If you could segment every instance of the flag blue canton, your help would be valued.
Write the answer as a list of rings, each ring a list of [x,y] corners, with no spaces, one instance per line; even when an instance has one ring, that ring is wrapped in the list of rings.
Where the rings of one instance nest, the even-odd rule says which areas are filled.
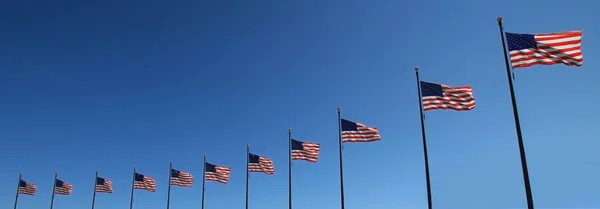
[[[19,187],[26,187],[27,186],[27,182],[23,180],[20,180],[19,183]]]
[[[205,164],[206,168],[206,172],[215,172],[215,173],[217,172],[216,167],[215,165],[208,163]]]
[[[345,119],[341,119],[342,131],[358,131],[358,125],[354,122]]]
[[[106,180],[103,178],[97,177],[96,180],[96,185],[104,185]]]
[[[505,32],[508,45],[509,51],[527,49],[537,49],[538,47],[537,43],[535,40],[535,36],[531,34],[522,34],[510,33],[506,33]]]
[[[61,180],[57,179],[55,182],[55,187],[63,187],[65,183]]]
[[[143,182],[144,180],[144,175],[137,173],[135,173],[135,181]]]
[[[259,160],[260,156],[250,153],[249,154],[249,163],[259,163]]]
[[[176,178],[180,177],[181,171],[174,169],[172,169],[171,172],[171,177],[175,177]]]
[[[292,139],[291,144],[292,150],[304,150],[303,142]]]
[[[445,96],[443,94],[442,86],[439,84],[420,81],[422,94],[422,97],[435,96],[441,97]]]

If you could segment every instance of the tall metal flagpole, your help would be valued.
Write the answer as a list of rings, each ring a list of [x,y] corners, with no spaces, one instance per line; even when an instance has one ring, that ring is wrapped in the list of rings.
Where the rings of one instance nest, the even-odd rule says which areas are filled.
[[[340,193],[341,209],[345,209],[344,193],[344,189],[343,170],[343,165],[342,146],[342,135],[341,116],[341,109],[339,106],[337,109],[338,118],[339,138],[339,163],[340,183]]]
[[[424,157],[425,165],[426,183],[427,191],[428,209],[432,209],[432,197],[431,193],[430,176],[429,170],[428,155],[426,139],[426,135],[424,121],[424,114],[422,100],[422,95],[418,67],[415,67],[416,77],[418,89],[418,96],[420,112],[422,139]]]
[[[167,183],[168,181],[168,190],[167,194],[168,192],[167,201],[167,207],[165,208],[169,209],[170,207],[170,200],[171,186],[171,182],[170,182],[172,174],[172,161],[170,161],[169,172],[169,177]]]
[[[97,183],[98,173],[100,171],[96,170],[96,172],[94,180],[93,194],[92,203],[92,207],[90,208],[94,209],[95,205],[96,191],[96,187]]]
[[[14,204],[14,209],[17,209],[17,205],[19,196],[19,190],[20,184],[22,177],[22,173],[20,173],[19,176],[18,184],[17,185],[16,196]]]
[[[58,174],[56,171],[53,184],[52,195],[50,207],[50,209],[54,208],[53,207],[53,203],[55,196],[55,192],[56,186],[57,174]]]
[[[134,194],[134,190],[136,171],[136,166],[134,166],[133,169],[133,175],[131,191],[130,204],[130,209],[134,208],[133,207]]]
[[[534,205],[528,171],[524,146],[520,123],[514,90],[513,83],[511,76],[511,68],[507,53],[505,40],[504,37],[504,31],[502,23],[502,18],[498,17],[497,19],[501,37],[506,68],[508,80],[509,88],[511,96],[512,105],[518,142],[520,154],[523,176],[524,182],[527,201],[528,209],[534,209]]]
[[[292,129],[290,128],[289,127],[288,132],[289,149],[288,152],[289,156],[288,173],[288,204],[289,209],[292,209],[292,176],[291,172],[292,160],[292,153],[291,155],[292,148],[291,139],[292,141],[291,134]]]
[[[247,153],[246,154],[247,158],[246,167],[247,167],[246,172],[246,179],[245,196],[245,209],[248,209],[248,188],[249,170],[249,144],[247,144],[247,150],[246,148]]]
[[[205,182],[206,166],[206,154],[204,154],[204,164],[203,164],[204,166],[202,178],[202,191],[201,204],[201,208],[204,209],[205,192],[206,191],[205,186]]]

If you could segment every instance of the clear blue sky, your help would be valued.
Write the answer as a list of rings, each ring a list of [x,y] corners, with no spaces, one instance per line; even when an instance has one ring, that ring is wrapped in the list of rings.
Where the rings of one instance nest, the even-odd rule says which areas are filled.
[[[128,208],[133,165],[141,173],[157,179],[157,193],[137,191],[134,209],[156,209],[165,208],[169,160],[173,160],[174,168],[192,173],[197,180],[194,188],[172,188],[171,209],[200,208],[202,156],[206,152],[211,163],[233,167],[230,184],[207,183],[206,209],[244,207],[245,145],[250,144],[253,153],[271,158],[275,162],[276,175],[250,174],[250,209],[278,209],[287,208],[287,128],[292,127],[296,139],[323,143],[319,163],[293,162],[294,209],[339,208],[339,194],[336,107],[342,106],[342,117],[380,128],[383,140],[375,143],[346,145],[344,150],[346,199],[347,209],[426,208],[426,193],[416,84],[413,67],[420,66],[422,80],[456,86],[472,85],[478,106],[471,112],[431,111],[426,116],[434,207],[438,209],[526,208],[517,143],[501,45],[496,18],[502,15],[507,32],[540,33],[583,29],[583,67],[539,66],[517,70],[515,83],[535,202],[538,208],[600,208],[600,177],[598,89],[600,45],[597,9],[600,3],[593,1],[444,1],[227,1],[162,1],[93,1],[7,1],[0,3],[0,161],[0,208],[12,208],[18,175],[39,187],[38,195],[20,197],[20,209],[39,209],[49,207],[54,172],[59,172],[59,178],[75,186],[73,195],[56,197],[54,209],[90,208],[94,173],[98,168],[101,176],[113,181],[115,194],[98,194],[96,209]]]

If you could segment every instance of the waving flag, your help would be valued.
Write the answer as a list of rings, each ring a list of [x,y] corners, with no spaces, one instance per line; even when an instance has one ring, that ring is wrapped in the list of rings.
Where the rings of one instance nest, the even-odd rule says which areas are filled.
[[[291,143],[292,147],[291,148],[292,160],[302,160],[310,162],[316,163],[318,159],[320,148],[320,144],[316,143],[304,142],[292,139]]]
[[[19,183],[18,194],[31,195],[35,195],[36,191],[37,191],[37,187],[33,184],[27,182],[23,180],[20,180]]]
[[[72,185],[68,184],[61,180],[57,179],[56,178],[55,183],[54,193],[60,195],[69,195],[72,193],[73,189]]]
[[[206,167],[205,180],[214,181],[216,181],[220,183],[227,184],[231,172],[231,168],[223,166],[218,166],[210,163],[206,163],[205,165]]]
[[[176,186],[189,187],[193,186],[193,176],[190,174],[186,172],[180,171],[175,169],[171,169],[171,171],[170,184]]]
[[[473,96],[472,88],[470,86],[460,87],[451,87],[449,86],[421,81],[421,86],[423,105],[423,111],[435,110],[440,109],[445,110],[452,109],[450,110],[462,111],[471,110],[475,108],[475,99]]]
[[[582,33],[581,29],[576,31],[542,34],[528,34],[506,33],[506,39],[508,44],[510,57],[513,69],[517,68],[528,67],[539,64],[545,65],[564,64],[570,66],[581,66],[583,62],[583,58],[581,50]]]
[[[359,142],[372,142],[382,140],[376,127],[369,127],[359,123],[344,119],[341,119],[342,133],[342,143],[352,142],[350,143]]]
[[[261,172],[269,175],[273,175],[274,173],[274,166],[273,161],[265,157],[264,157],[249,153],[249,160],[248,164],[249,168],[249,172]]]
[[[155,180],[147,176],[140,174],[136,172],[135,174],[134,187],[136,189],[145,190],[151,192],[155,192],[156,190],[156,185]]]
[[[96,192],[105,193],[113,193],[112,185],[112,181],[99,177],[97,177],[96,180],[95,190]]]

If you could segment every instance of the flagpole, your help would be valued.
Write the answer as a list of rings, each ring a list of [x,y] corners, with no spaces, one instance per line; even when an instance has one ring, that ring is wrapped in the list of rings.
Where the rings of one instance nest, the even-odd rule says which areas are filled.
[[[136,166],[134,166],[133,169],[133,175],[131,191],[130,204],[130,209],[134,208],[133,207],[134,193],[134,189],[136,173]]]
[[[513,83],[511,76],[511,69],[506,48],[506,45],[504,37],[504,31],[502,23],[502,18],[498,17],[497,19],[501,37],[506,68],[511,99],[515,124],[520,154],[522,170],[524,182],[527,201],[528,209],[534,209],[534,206],[532,194],[530,182],[526,158],[524,146],[520,123],[514,90]]]
[[[424,157],[425,165],[425,172],[427,192],[428,208],[428,209],[432,209],[432,196],[431,192],[430,175],[429,168],[428,155],[426,139],[426,135],[424,121],[424,114],[422,100],[422,94],[419,75],[419,71],[418,73],[419,68],[415,67],[416,78],[417,82],[418,90],[418,96],[420,112],[421,125],[422,139]]]
[[[344,193],[344,189],[343,170],[343,165],[342,146],[342,136],[341,117],[341,109],[339,106],[337,109],[338,118],[339,138],[339,163],[340,183],[340,193],[341,209],[345,209]]]
[[[246,167],[247,167],[246,172],[246,179],[245,196],[245,209],[248,209],[248,188],[249,170],[249,144],[247,144],[247,150],[246,148],[247,154],[246,153],[247,158]]]
[[[168,182],[167,203],[167,207],[165,208],[169,209],[170,207],[170,200],[171,186],[171,182],[170,182],[172,174],[172,161],[170,161],[169,174],[169,178],[167,182]]]
[[[292,164],[292,153],[291,155],[292,148],[291,139],[292,141],[291,134],[292,129],[290,127],[288,130],[288,136],[289,148],[288,152],[289,156],[288,173],[288,205],[289,209],[292,209],[292,173],[291,175],[292,168],[291,170]]]
[[[203,164],[204,166],[202,178],[202,191],[201,204],[201,208],[204,209],[205,192],[205,182],[206,166],[206,154],[204,154],[204,164]]]
[[[55,196],[55,192],[56,184],[57,176],[58,172],[55,172],[55,175],[53,185],[52,195],[50,209],[52,209],[53,208],[53,204]]]
[[[19,176],[19,178],[17,186],[16,196],[14,204],[14,209],[17,209],[17,205],[19,196],[19,192],[20,184],[22,177],[22,173],[20,173]]]
[[[96,187],[97,183],[98,173],[100,171],[96,170],[95,178],[94,179],[94,183],[93,192],[92,207],[90,208],[94,209],[95,205],[96,191]]]

